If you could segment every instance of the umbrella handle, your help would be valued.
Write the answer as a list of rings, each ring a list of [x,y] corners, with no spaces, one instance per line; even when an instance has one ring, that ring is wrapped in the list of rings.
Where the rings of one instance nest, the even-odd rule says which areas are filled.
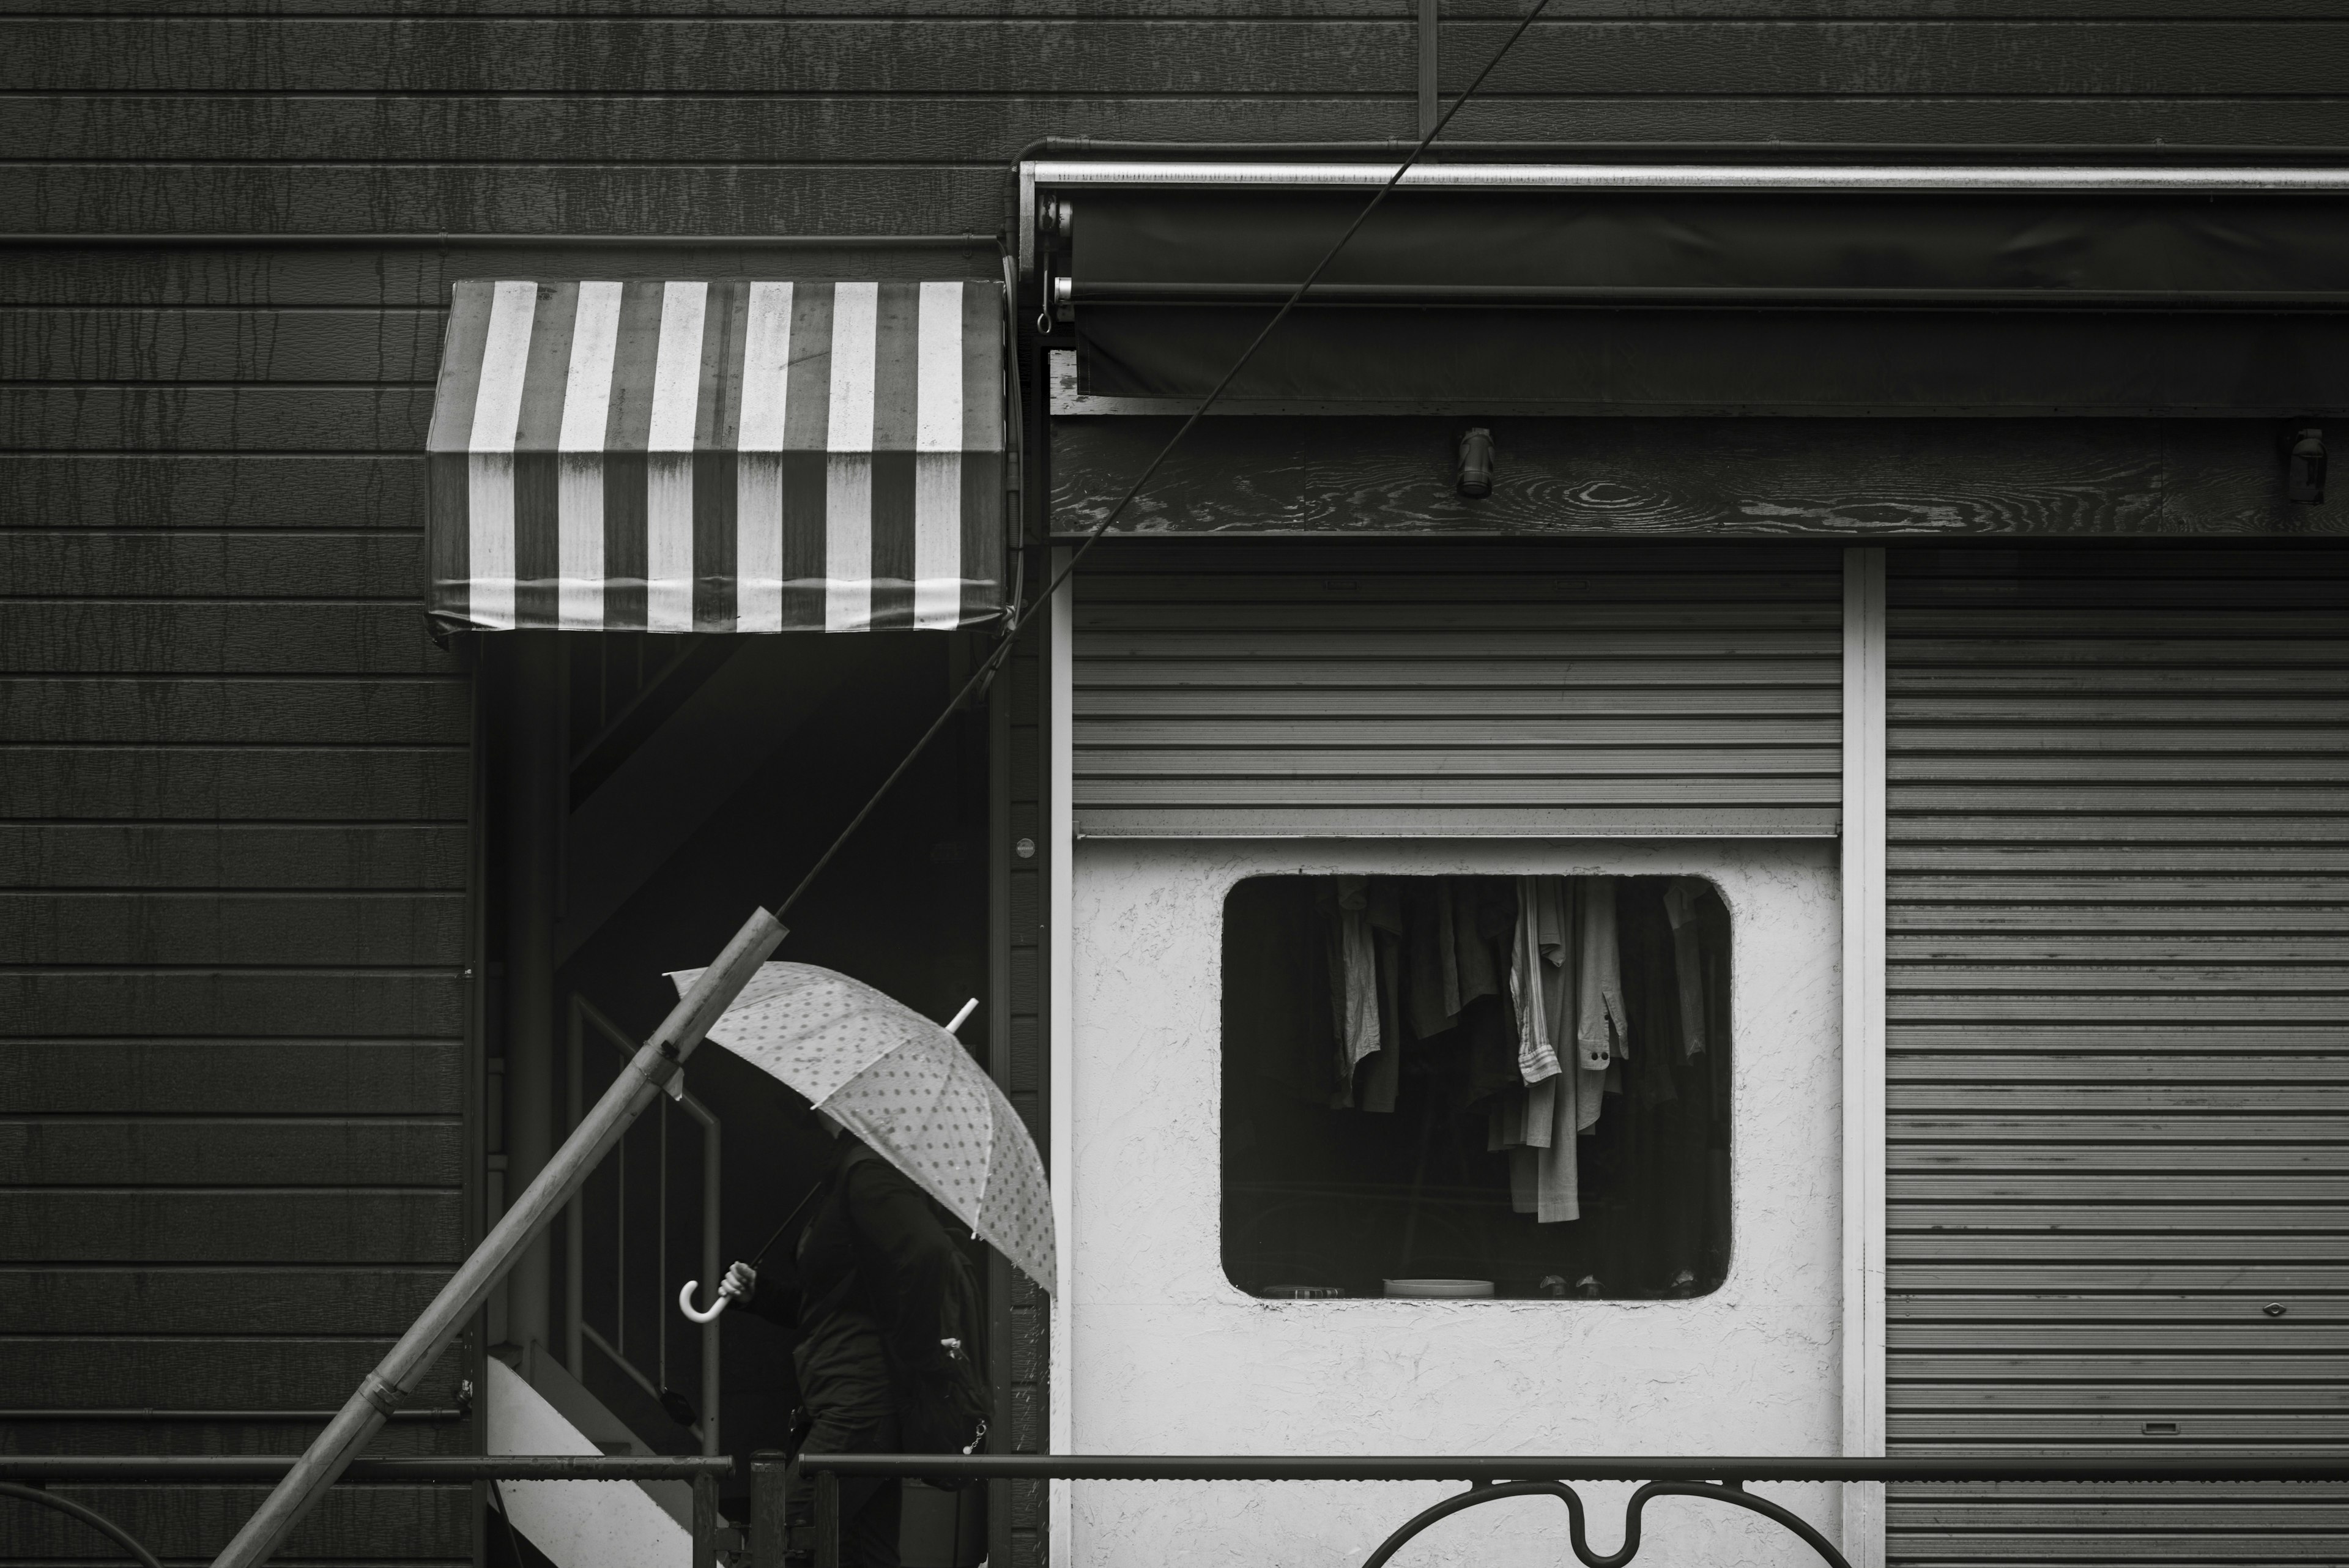
[[[713,1322],[722,1314],[734,1298],[733,1293],[721,1290],[711,1307],[705,1311],[697,1309],[693,1303],[693,1298],[698,1285],[698,1280],[688,1281],[678,1293],[678,1303],[682,1314],[695,1323],[704,1324]]]

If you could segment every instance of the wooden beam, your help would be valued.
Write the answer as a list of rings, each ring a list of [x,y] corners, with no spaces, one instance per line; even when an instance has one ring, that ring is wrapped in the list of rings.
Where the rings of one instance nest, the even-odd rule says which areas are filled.
[[[2306,538],[2349,534],[2349,483],[2313,506],[2283,498],[2283,426],[2266,421],[1642,419],[1462,418],[1268,418],[1205,421],[1194,430],[1120,524],[1120,535],[1614,538],[1695,537],[1905,539],[2032,536]],[[1052,528],[1064,537],[1092,527],[1174,431],[1175,421],[1154,417],[1058,419],[1051,429]],[[1493,429],[1496,450],[1493,494],[1473,501],[1455,493],[1458,435],[1473,422]]]

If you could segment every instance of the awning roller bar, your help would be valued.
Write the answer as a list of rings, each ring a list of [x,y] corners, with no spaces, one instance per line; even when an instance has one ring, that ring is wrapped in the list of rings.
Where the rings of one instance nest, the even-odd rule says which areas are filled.
[[[1407,171],[1399,185],[1405,189],[1897,192],[1900,192],[2265,193],[2349,194],[2349,168],[2094,166],[2090,165],[1811,166],[1795,165],[1553,163],[1422,163]],[[1394,162],[1277,162],[1039,161],[1027,167],[1035,187],[1377,188],[1394,177]]]

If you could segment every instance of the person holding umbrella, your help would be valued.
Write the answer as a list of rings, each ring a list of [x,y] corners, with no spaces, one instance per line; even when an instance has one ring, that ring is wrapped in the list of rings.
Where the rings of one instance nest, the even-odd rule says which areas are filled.
[[[812,1210],[796,1241],[793,1286],[761,1292],[759,1271],[749,1262],[731,1263],[719,1292],[793,1333],[792,1360],[803,1404],[793,1428],[801,1451],[883,1453],[904,1452],[900,1407],[904,1398],[893,1362],[907,1358],[904,1347],[956,1337],[943,1319],[956,1275],[969,1266],[916,1186],[830,1117],[823,1117],[837,1149],[832,1168],[812,1195]],[[854,1476],[841,1483],[840,1526],[843,1568],[898,1568],[902,1494],[898,1478]],[[787,1511],[796,1533],[812,1519],[812,1487],[794,1464],[787,1485]]]
[[[731,1264],[709,1311],[692,1305],[697,1281],[679,1292],[680,1308],[703,1323],[734,1301],[795,1331],[794,1363],[802,1394],[801,1452],[975,1452],[986,1434],[989,1394],[974,1354],[985,1317],[973,1266],[932,1210],[932,1199],[1049,1292],[1056,1282],[1056,1249],[1049,1190],[1032,1138],[1001,1092],[951,1033],[971,1009],[945,1028],[860,981],[812,966],[770,961],[748,984],[707,1037],[806,1096],[836,1138],[831,1168],[766,1243],[773,1247],[803,1214],[792,1288],[761,1287],[757,1257]],[[901,1490],[895,1478],[853,1477],[840,1481],[841,1560],[845,1568],[897,1568]],[[812,1486],[794,1464],[786,1491],[794,1528],[812,1517]],[[687,988],[695,971],[670,977]]]

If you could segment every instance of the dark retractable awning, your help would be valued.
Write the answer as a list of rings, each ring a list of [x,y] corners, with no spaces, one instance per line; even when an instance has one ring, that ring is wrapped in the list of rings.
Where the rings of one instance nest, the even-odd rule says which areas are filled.
[[[1335,258],[1312,293],[1232,385],[1223,411],[1663,414],[2293,416],[2349,410],[2349,169],[1886,168],[1430,164],[1413,171]],[[1154,412],[1212,387],[1391,171],[1392,165],[1060,163],[1030,165],[1036,210],[1050,219],[1039,271],[1059,316],[1072,323],[1083,411]]]
[[[761,632],[954,628],[988,621],[1002,613],[1006,394],[1003,286],[980,280],[880,282],[468,280],[456,284],[431,431],[430,614],[450,628]]]

